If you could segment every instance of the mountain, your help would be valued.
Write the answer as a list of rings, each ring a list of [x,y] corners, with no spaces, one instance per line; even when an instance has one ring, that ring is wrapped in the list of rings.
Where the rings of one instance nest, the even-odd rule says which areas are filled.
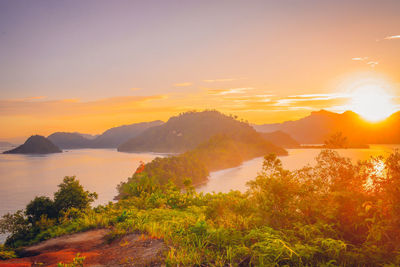
[[[99,136],[100,135],[85,134],[86,133],[73,132],[77,134],[78,134],[87,139],[92,140]]]
[[[300,146],[301,145],[288,134],[281,131],[276,131],[267,133],[266,132],[260,133],[263,138],[271,143],[272,143],[278,146],[286,148],[296,148]]]
[[[322,144],[333,134],[340,132],[346,137],[351,145],[368,144],[387,144],[400,143],[400,112],[395,113],[383,121],[373,123],[365,120],[359,115],[351,111],[347,111],[343,113],[337,113],[321,110],[322,111],[313,112],[308,116],[295,121],[289,121],[278,124],[269,124],[252,126],[258,131],[263,132],[281,131],[286,133],[302,144]]]
[[[92,143],[92,147],[97,148],[116,148],[123,143],[124,143],[130,139],[137,136],[147,129],[151,127],[162,125],[164,121],[157,120],[157,121],[137,123],[129,125],[125,125],[117,127],[112,128],[106,131],[102,134],[95,138]]]
[[[272,147],[273,145],[265,141],[260,134],[255,131],[251,126],[244,122],[239,121],[232,117],[223,114],[217,111],[211,111],[207,110],[202,112],[187,112],[171,118],[163,125],[153,127],[148,129],[136,137],[131,139],[118,147],[118,151],[127,152],[136,152],[147,151],[156,152],[179,153],[191,150],[210,139],[212,136],[223,134],[232,139],[232,141],[250,144],[268,144]],[[281,152],[285,154],[285,150],[280,148]]]
[[[86,148],[91,147],[92,140],[86,138],[79,133],[60,132],[56,132],[48,136],[47,138],[62,149]]]
[[[61,132],[57,132],[52,134],[47,137],[58,146],[64,149],[89,148],[117,148],[121,144],[125,142],[131,138],[136,136],[140,134],[145,130],[151,127],[160,125],[164,122],[158,120],[157,121],[137,123],[129,125],[125,125],[117,127],[112,128],[107,130],[101,135],[95,136],[79,133]]]
[[[8,142],[2,141],[0,141],[0,147],[10,147],[15,146],[13,144]]]
[[[58,153],[62,152],[59,147],[53,144],[50,140],[45,137],[38,135],[33,135],[27,139],[25,143],[21,145],[14,149],[8,151],[2,152],[5,154],[39,154]]]

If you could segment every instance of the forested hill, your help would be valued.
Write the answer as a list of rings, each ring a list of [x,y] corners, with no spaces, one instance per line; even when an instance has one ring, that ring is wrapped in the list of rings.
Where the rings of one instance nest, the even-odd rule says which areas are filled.
[[[53,144],[50,140],[43,136],[37,135],[33,135],[26,140],[25,143],[11,150],[9,150],[2,153],[7,154],[41,154],[58,153],[62,152],[59,147]]]
[[[129,152],[139,152],[143,151],[162,152],[167,152],[178,153],[190,150],[207,141],[213,136],[220,134],[226,135],[233,140],[245,143],[254,143],[261,142],[263,139],[248,123],[238,120],[234,117],[225,115],[217,111],[210,110],[199,112],[187,112],[171,118],[164,124],[159,126],[153,127],[148,129],[141,134],[118,147],[118,151]]]
[[[121,183],[118,187],[119,195],[115,198],[120,199],[127,195],[131,189],[130,184],[138,179],[145,177],[158,184],[164,185],[171,181],[183,188],[186,179],[190,179],[194,185],[198,185],[207,181],[210,172],[213,171],[239,166],[244,161],[273,153],[277,155],[287,155],[287,151],[268,142],[261,138],[251,142],[243,142],[235,140],[224,134],[218,134],[198,146],[194,149],[178,155],[165,157],[162,158],[158,157],[152,161],[138,168],[135,174],[125,182]]]

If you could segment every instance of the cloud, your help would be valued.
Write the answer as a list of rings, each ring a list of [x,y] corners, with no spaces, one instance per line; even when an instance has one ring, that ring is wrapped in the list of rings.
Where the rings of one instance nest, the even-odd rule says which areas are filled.
[[[383,39],[388,40],[400,39],[400,35],[391,35],[393,36],[388,36]]]
[[[373,68],[380,63],[376,61],[370,61],[366,63]]]
[[[339,93],[331,93],[329,94],[309,94],[293,95],[288,97],[290,98],[297,101],[320,100],[327,100],[341,98],[347,98],[351,96],[349,94]]]
[[[236,94],[240,94],[244,93],[249,90],[254,89],[250,87],[242,87],[244,88],[239,88],[221,89],[210,89],[204,88],[208,90],[208,94],[213,95],[221,95]]]
[[[202,81],[205,82],[210,83],[221,82],[228,82],[240,80],[245,80],[249,78],[243,77],[239,78],[226,78],[210,79],[206,79]]]
[[[368,57],[355,57],[351,59],[354,61],[364,61],[368,59]]]
[[[237,79],[231,78],[224,78],[220,79],[211,79],[203,80],[203,81],[208,83],[219,82],[227,82],[234,81]]]
[[[335,94],[313,94],[295,95],[284,97],[277,97],[273,95],[260,95],[261,97],[251,96],[247,98],[239,98],[235,101],[243,104],[239,109],[243,110],[244,109],[248,110],[250,109],[255,110],[255,109],[267,111],[271,111],[282,110],[283,106],[287,111],[294,110],[312,110],[317,109],[328,108],[332,106],[339,105],[347,101],[350,96],[351,95],[345,94],[333,93]]]
[[[176,83],[172,86],[179,87],[185,87],[190,86],[193,84],[190,82],[185,82],[181,83]]]
[[[380,63],[378,61],[370,60],[369,59],[369,57],[356,57],[352,58],[353,61],[357,61],[366,62],[366,64],[373,68]],[[367,61],[368,59],[369,61]]]
[[[130,88],[130,90],[135,91],[141,90],[143,88],[135,87],[134,88]]]

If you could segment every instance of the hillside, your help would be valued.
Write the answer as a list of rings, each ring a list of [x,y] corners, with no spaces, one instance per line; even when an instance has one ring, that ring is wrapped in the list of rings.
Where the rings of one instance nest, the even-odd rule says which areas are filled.
[[[164,124],[159,126],[153,127],[148,129],[141,134],[118,147],[118,151],[127,152],[138,152],[143,151],[179,153],[193,149],[200,144],[207,141],[213,136],[220,134],[224,134],[236,141],[247,143],[259,142],[263,139],[251,126],[244,122],[239,121],[232,117],[223,114],[217,111],[204,111],[200,112],[187,112],[171,118]]]
[[[130,139],[139,135],[144,131],[151,127],[158,126],[163,124],[163,122],[159,120],[155,121],[138,123],[116,127],[109,129],[94,139],[92,143],[92,147],[97,148],[116,148]]]
[[[236,140],[234,140],[227,135],[221,134],[214,136],[205,142],[201,144],[193,150],[189,151],[184,154],[189,157],[194,157],[204,164],[209,171],[215,171],[238,166],[245,161],[256,157],[260,157],[272,153],[279,155],[287,155],[287,151],[284,149],[262,139],[252,142],[243,142]]]
[[[138,135],[147,129],[154,126],[160,125],[164,122],[157,120],[159,121],[136,123],[128,125],[123,125],[118,127],[110,128],[100,135],[96,136],[78,133],[62,132],[57,132],[50,135],[48,137],[53,143],[60,147],[64,149],[91,148],[117,148],[121,144],[125,142],[131,138]]]
[[[61,132],[57,132],[52,134],[47,137],[50,140],[55,144],[61,148],[65,149],[86,148],[91,147],[92,140],[86,138],[82,136],[82,135],[78,133]]]
[[[39,154],[58,153],[62,152],[59,147],[55,145],[48,139],[42,136],[38,135],[33,135],[27,139],[25,143],[19,146],[14,149],[3,152],[5,154]]]
[[[322,144],[328,137],[337,132],[340,132],[348,138],[350,144],[385,144],[400,143],[400,112],[395,113],[386,119],[382,121],[374,123],[365,120],[357,114],[351,111],[347,111],[341,114],[322,110],[321,111],[313,112],[308,116],[295,121],[289,121],[279,124],[270,124],[258,125],[252,126],[258,131],[263,132],[282,131],[288,134],[302,144]]]
[[[288,134],[281,131],[275,131],[273,132],[265,133],[260,133],[263,138],[271,143],[272,143],[278,146],[286,148],[296,148],[300,146],[301,145]]]
[[[184,187],[186,179],[189,179],[195,186],[206,182],[210,172],[238,166],[245,161],[270,154],[281,155],[287,155],[287,151],[268,142],[260,138],[256,141],[250,142],[249,141],[243,142],[233,139],[227,135],[223,134],[217,134],[199,145],[194,149],[178,155],[171,155],[163,158],[159,157],[148,163],[138,168],[134,175],[125,182],[121,183],[118,187],[119,194],[115,199],[121,199],[131,190],[130,185],[132,182],[144,175],[151,180],[163,185],[173,182],[180,187]]]

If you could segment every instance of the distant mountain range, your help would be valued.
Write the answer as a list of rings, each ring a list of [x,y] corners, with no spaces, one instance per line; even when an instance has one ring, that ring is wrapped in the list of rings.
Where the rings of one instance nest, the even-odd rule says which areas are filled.
[[[2,153],[7,154],[41,154],[58,153],[62,152],[60,148],[53,144],[50,140],[45,137],[38,135],[33,135],[27,139],[25,143],[11,150],[9,150]]]
[[[129,152],[140,152],[144,151],[159,152],[181,153],[190,150],[207,141],[212,137],[216,135],[225,135],[234,141],[250,145],[257,144],[261,146],[268,144],[273,152],[279,150],[282,154],[286,153],[284,150],[268,142],[248,124],[237,120],[233,117],[225,115],[217,111],[212,111],[194,112],[187,112],[171,118],[164,124],[147,129],[139,135],[122,144],[118,147],[118,151]]]
[[[62,149],[83,148],[118,148],[118,151],[131,152],[142,152],[146,151],[179,153],[193,149],[200,144],[208,140],[216,134],[224,134],[233,140],[240,141],[253,139],[256,143],[260,138],[279,147],[294,148],[302,144],[322,144],[332,135],[340,132],[345,136],[351,146],[357,146],[363,144],[385,144],[400,143],[400,112],[395,113],[383,121],[375,123],[367,121],[354,112],[348,111],[340,114],[323,110],[319,110],[299,120],[273,124],[255,125],[251,126],[246,123],[237,120],[231,116],[227,116],[217,111],[187,112],[169,119],[168,122],[156,121],[131,124],[112,128],[97,136],[73,132],[56,132],[47,137],[55,145]]]
[[[140,134],[147,129],[151,127],[156,126],[163,124],[162,121],[157,120],[157,121],[137,123],[129,125],[125,125],[109,129],[100,135],[96,136],[87,135],[87,134],[64,132],[57,132],[50,135],[48,137],[52,142],[61,148],[65,149],[88,148],[117,148],[121,144],[134,137]]]
[[[9,142],[1,141],[0,142],[0,147],[11,147],[15,145]]]
[[[340,132],[347,137],[350,144],[387,144],[400,143],[400,112],[395,113],[386,119],[382,121],[374,123],[367,121],[357,114],[351,111],[347,111],[341,114],[322,110],[321,111],[313,112],[308,116],[298,120],[274,124],[252,125],[258,132],[268,132],[281,131],[288,134],[301,144],[322,144],[332,134]]]

